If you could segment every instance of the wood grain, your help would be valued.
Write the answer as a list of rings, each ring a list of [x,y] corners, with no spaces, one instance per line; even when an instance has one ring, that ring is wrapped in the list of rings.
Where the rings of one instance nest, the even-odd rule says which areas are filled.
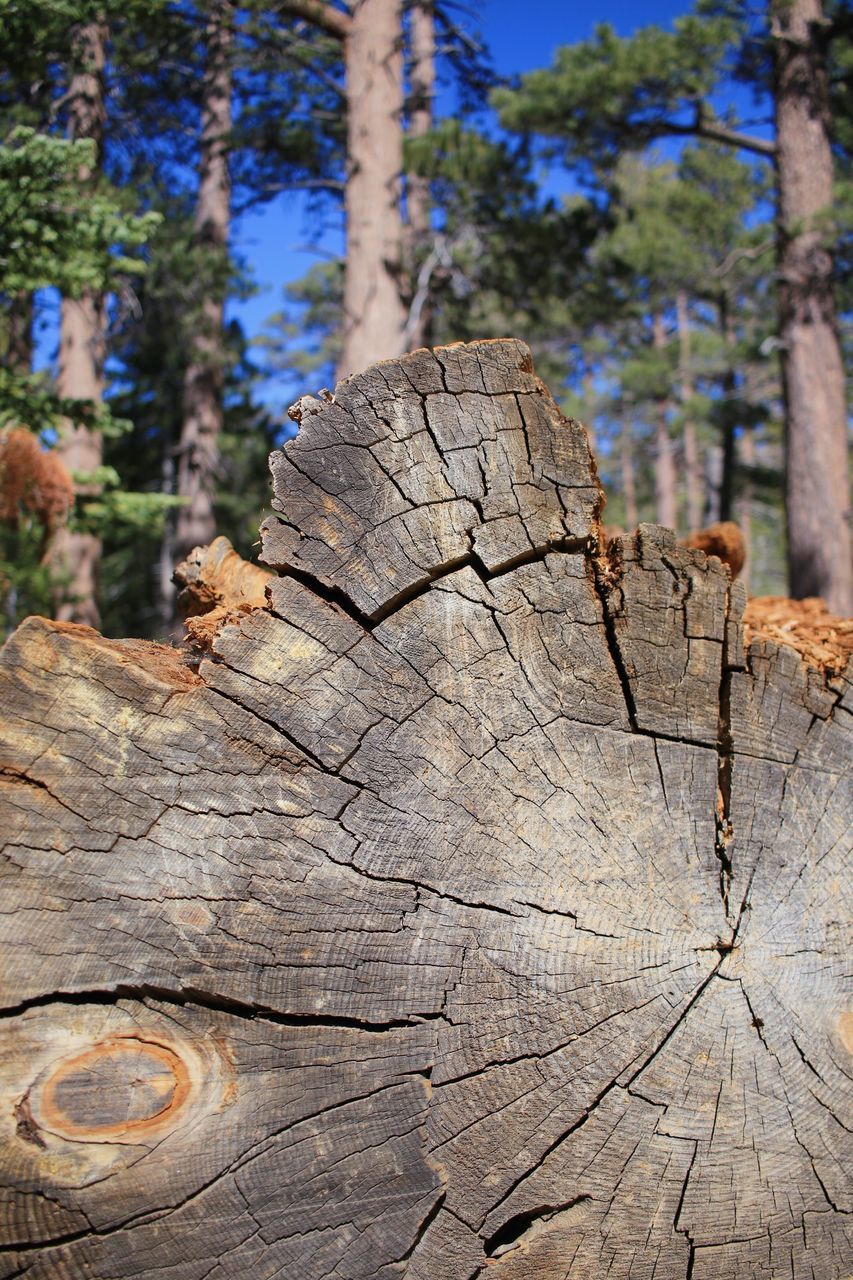
[[[605,551],[598,536],[602,498],[582,427],[560,416],[521,343],[507,341],[416,352],[341,383],[332,399],[299,402],[300,434],[271,460],[277,513],[264,529],[268,603],[224,620],[204,657],[32,618],[9,640],[2,658],[4,823],[0,1047],[0,1277],[326,1278],[431,1280],[837,1278],[850,1274],[850,1088],[853,1029],[845,948],[850,886],[850,679],[811,672],[793,652],[763,640],[745,651],[738,621],[745,597],[721,564],[649,525]]]

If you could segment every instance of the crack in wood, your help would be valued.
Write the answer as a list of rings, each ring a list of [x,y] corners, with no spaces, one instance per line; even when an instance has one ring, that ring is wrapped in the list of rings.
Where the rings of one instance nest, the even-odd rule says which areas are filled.
[[[716,830],[715,852],[720,864],[720,892],[726,917],[729,918],[729,899],[734,872],[730,850],[734,840],[731,812],[732,776],[734,753],[731,719],[731,670],[727,661],[725,644],[721,657],[721,669],[717,743],[718,765],[718,798],[715,816]],[[731,587],[728,587],[725,598],[724,633],[731,621]],[[740,907],[742,912],[746,898]]]
[[[528,1244],[540,1234],[552,1222],[567,1215],[570,1211],[591,1200],[590,1195],[581,1195],[560,1204],[541,1206],[513,1215],[484,1241],[484,1252],[488,1258],[499,1257]]]
[[[394,1030],[421,1026],[431,1021],[444,1019],[440,1010],[428,1010],[400,1019],[372,1020],[329,1014],[287,1012],[265,1004],[250,1002],[189,986],[168,988],[152,984],[119,984],[109,987],[76,991],[58,991],[31,997],[13,1006],[0,1007],[0,1019],[17,1018],[31,1010],[56,1004],[81,1005],[110,1005],[127,1000],[150,1000],[179,1007],[191,1005],[248,1020],[258,1019],[285,1027],[331,1026],[381,1034]]]

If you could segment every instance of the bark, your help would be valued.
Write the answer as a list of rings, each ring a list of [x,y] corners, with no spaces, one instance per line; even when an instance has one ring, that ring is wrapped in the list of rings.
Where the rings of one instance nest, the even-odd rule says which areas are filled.
[[[685,470],[687,501],[687,521],[689,530],[698,530],[702,523],[702,471],[699,459],[695,428],[692,416],[687,408],[695,393],[691,364],[691,339],[687,297],[684,291],[677,292],[676,306],[679,347],[679,375],[681,399],[685,414],[683,428]]]
[[[94,407],[103,402],[106,314],[104,297],[85,290],[78,298],[66,297],[61,300],[60,344],[57,391],[62,397],[90,401]],[[54,609],[57,619],[99,626],[98,581],[102,547],[100,538],[91,532],[75,531],[65,527],[58,531],[51,550],[57,584]],[[69,135],[74,139],[93,139],[100,152],[105,116],[103,85],[106,27],[96,21],[78,28],[73,41],[76,69],[70,82],[68,103]],[[94,473],[103,462],[102,438],[98,430],[68,421],[61,427],[57,447],[60,458],[70,473]],[[83,480],[76,486],[78,497],[97,495],[97,484]],[[95,174],[82,168],[78,178],[83,187],[92,181]]]
[[[350,30],[344,42],[348,120],[348,172],[345,201],[347,234],[343,346],[338,375],[360,371],[372,361],[398,356],[404,348],[406,313],[401,294],[403,226],[400,205],[400,186],[403,163],[402,132],[403,87],[400,0],[354,0]]]
[[[645,525],[604,556],[599,544],[600,493],[581,425],[561,418],[520,343],[511,340],[421,351],[338,384],[334,400],[300,401],[301,432],[272,460],[277,517],[263,527],[267,603],[221,625],[210,658],[32,619],[7,644],[0,666],[8,867],[0,925],[3,1277],[140,1276],[451,1280],[589,1277],[714,1280],[811,1275],[838,1280],[849,1271],[850,1015],[844,1013],[845,959],[838,898],[849,851],[849,682],[804,666],[795,652],[760,637],[746,653],[738,620],[745,596],[717,561],[677,546],[671,532]],[[222,596],[227,547],[196,558],[194,588],[210,559]]]
[[[228,141],[231,128],[231,56],[233,0],[217,0],[211,7],[206,33],[207,61],[203,84],[200,180],[195,217],[195,239],[198,246],[209,250],[217,265],[216,280],[204,296],[195,348],[184,378],[184,416],[178,449],[177,492],[186,502],[178,510],[174,553],[183,560],[196,545],[212,540],[215,532],[214,501],[219,439],[223,425],[224,346],[223,327],[224,302],[221,264],[227,251],[230,226],[230,185],[228,169]]]
[[[770,0],[774,56],[777,151],[780,333],[787,428],[786,503],[791,593],[796,597],[823,595],[834,613],[853,613],[853,565],[851,561],[847,467],[847,427],[842,366],[832,276],[832,256],[826,244],[833,197],[833,170],[826,66],[821,37],[824,20],[820,0]]]
[[[675,530],[677,525],[676,476],[673,444],[669,431],[668,420],[669,398],[661,398],[656,407],[655,430],[655,496],[657,521],[660,525]],[[666,345],[663,316],[657,311],[653,318],[653,341],[655,348],[662,351]]]
[[[410,10],[410,50],[412,63],[410,78],[410,108],[408,135],[412,138],[424,137],[431,130],[433,122],[433,100],[435,89],[435,30],[432,0],[421,0]],[[431,236],[429,179],[410,172],[406,179],[407,239],[410,279],[415,280],[417,275],[416,264],[425,255]],[[428,287],[424,298],[420,298],[418,288],[410,289],[412,295],[405,336],[406,346],[414,348],[430,345],[432,318]]]
[[[346,39],[351,27],[350,15],[323,0],[285,0],[277,6],[284,13],[307,20],[330,36],[342,40]]]

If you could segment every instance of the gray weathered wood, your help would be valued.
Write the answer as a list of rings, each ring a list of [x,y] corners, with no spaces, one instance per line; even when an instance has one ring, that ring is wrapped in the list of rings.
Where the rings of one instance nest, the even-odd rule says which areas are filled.
[[[206,657],[31,619],[9,641],[2,660],[4,837],[0,1046],[0,1277],[199,1280],[241,1277],[556,1280],[566,1277],[838,1280],[849,1273],[849,1104],[853,1032],[843,935],[849,911],[850,681],[810,672],[795,653],[763,641],[745,651],[738,623],[744,595],[721,565],[647,525],[606,552],[599,544],[600,493],[582,427],[561,418],[519,343],[508,341],[417,352],[341,383],[333,400],[300,401],[301,432],[272,462],[277,515],[264,528],[264,559],[277,569],[265,606],[226,616]]]

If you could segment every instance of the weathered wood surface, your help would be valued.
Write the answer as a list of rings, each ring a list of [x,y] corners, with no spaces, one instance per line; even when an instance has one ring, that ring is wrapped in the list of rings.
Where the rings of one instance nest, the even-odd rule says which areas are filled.
[[[2,665],[4,844],[0,1089],[2,1277],[118,1279],[122,1277],[464,1280],[834,1278],[850,1275],[850,1059],[853,1041],[844,945],[850,886],[850,681],[811,672],[792,651],[762,642],[745,655],[737,619],[744,599],[721,565],[648,525],[604,555],[598,546],[599,491],[582,428],[561,419],[518,342],[419,351],[340,384],[334,400],[300,401],[301,432],[272,462],[278,511],[263,533],[270,603],[224,624],[195,672],[180,651],[103,640],[88,629],[31,619],[8,642]]]

